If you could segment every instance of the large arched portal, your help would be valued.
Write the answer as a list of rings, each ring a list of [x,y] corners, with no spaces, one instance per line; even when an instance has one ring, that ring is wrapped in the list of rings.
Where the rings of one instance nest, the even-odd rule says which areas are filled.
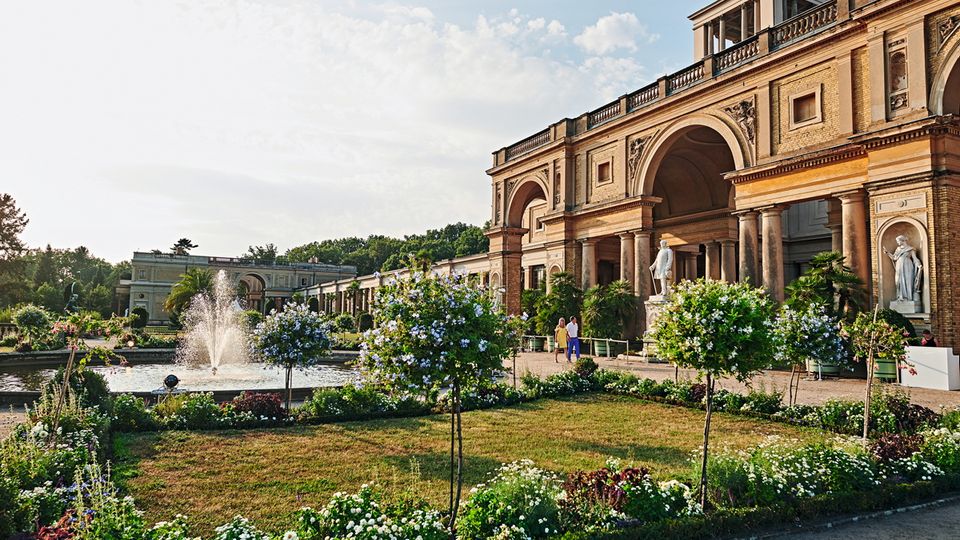
[[[520,178],[515,182],[508,183],[507,194],[507,202],[504,215],[504,232],[499,249],[501,254],[491,259],[491,267],[497,272],[503,299],[509,312],[519,313],[521,309],[520,300],[522,289],[529,287],[536,287],[538,279],[545,282],[542,269],[546,261],[544,242],[546,234],[546,227],[542,219],[548,210],[549,193],[545,180],[541,175],[535,174]]]
[[[960,40],[956,40],[950,48],[938,73],[934,76],[931,86],[929,101],[929,106],[932,113],[937,114],[951,114],[960,115]]]
[[[240,278],[238,286],[238,295],[243,301],[245,308],[249,310],[254,310],[263,313],[266,307],[264,301],[264,295],[265,283],[262,277],[256,274],[246,274]]]
[[[674,250],[674,275],[676,279],[694,279],[701,277],[735,279],[735,244],[737,229],[736,218],[732,216],[733,206],[733,188],[723,175],[743,165],[739,144],[728,130],[700,124],[694,124],[677,128],[663,137],[652,155],[643,185],[645,193],[662,199],[653,209],[654,256],[659,240],[666,240]]]

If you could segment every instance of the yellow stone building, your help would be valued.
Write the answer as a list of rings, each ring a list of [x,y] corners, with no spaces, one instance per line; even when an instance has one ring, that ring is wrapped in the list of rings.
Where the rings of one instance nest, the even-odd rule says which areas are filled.
[[[590,112],[559,121],[493,154],[489,267],[489,285],[504,292],[508,308],[519,310],[520,290],[563,270],[575,274],[585,287],[618,279],[629,280],[643,299],[651,294],[650,263],[661,238],[676,251],[674,277],[740,280],[764,286],[774,297],[782,300],[785,286],[817,251],[837,249],[870,287],[872,299],[886,307],[898,299],[893,263],[883,252],[896,250],[898,235],[916,249],[921,265],[914,297],[898,307],[920,327],[931,327],[943,345],[960,346],[960,181],[960,6],[952,0],[718,0],[693,14],[694,64]]]

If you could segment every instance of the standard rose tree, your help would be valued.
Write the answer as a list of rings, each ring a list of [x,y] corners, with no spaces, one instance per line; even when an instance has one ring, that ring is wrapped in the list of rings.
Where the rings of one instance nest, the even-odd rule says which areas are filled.
[[[488,291],[471,282],[464,276],[438,276],[415,272],[412,276],[391,282],[378,289],[374,312],[375,329],[365,332],[360,355],[360,365],[366,377],[397,392],[432,396],[444,389],[449,390],[451,407],[450,456],[450,528],[454,531],[461,493],[463,461],[461,398],[463,390],[486,386],[503,373],[503,361],[511,356],[515,340],[511,318],[497,309]]]
[[[731,376],[743,381],[770,364],[774,351],[774,341],[771,330],[774,305],[762,290],[743,284],[732,284],[721,281],[696,280],[682,282],[676,286],[663,311],[658,317],[651,334],[656,343],[657,355],[679,366],[695,369],[706,379],[705,416],[700,488],[700,503],[706,506],[707,469],[712,402],[716,379]]]

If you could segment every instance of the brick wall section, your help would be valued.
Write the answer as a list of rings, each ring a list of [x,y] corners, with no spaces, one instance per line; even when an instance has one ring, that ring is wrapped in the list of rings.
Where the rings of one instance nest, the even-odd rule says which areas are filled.
[[[855,133],[861,133],[867,130],[871,121],[870,100],[870,82],[867,47],[861,47],[852,52],[852,75],[853,95],[854,129]]]
[[[960,189],[940,180],[933,189],[934,211],[934,230],[932,236],[935,240],[934,252],[937,266],[933,273],[935,281],[931,280],[932,296],[936,298],[937,308],[934,312],[932,321],[934,331],[943,346],[960,347],[960,248],[958,234],[960,230]],[[954,177],[954,181],[960,181],[960,177]]]
[[[774,154],[787,153],[833,141],[839,136],[839,96],[837,72],[834,63],[824,63],[774,82],[771,90],[772,108],[771,115],[775,120],[772,132],[772,148]],[[790,131],[789,99],[796,94],[814,90],[819,84],[821,88],[823,122]]]

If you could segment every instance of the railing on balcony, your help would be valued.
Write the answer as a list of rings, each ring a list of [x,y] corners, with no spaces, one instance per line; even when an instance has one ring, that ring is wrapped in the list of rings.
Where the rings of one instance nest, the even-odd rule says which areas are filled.
[[[758,56],[760,51],[759,44],[759,36],[755,35],[714,56],[714,73],[717,74],[729,69],[735,67],[748,60]]]
[[[659,84],[656,82],[628,95],[628,111],[632,111],[640,108],[647,104],[651,103],[659,98]]]
[[[529,152],[550,143],[550,129],[548,128],[536,134],[512,145],[506,149],[506,160],[508,161],[516,157]]]
[[[589,113],[588,119],[588,129],[595,127],[621,115],[621,110],[620,101],[618,100]]]
[[[681,89],[696,83],[704,78],[703,60],[693,65],[667,77],[666,86],[667,94],[671,94]]]
[[[838,11],[837,3],[835,0],[828,3],[800,14],[776,26],[771,29],[771,48],[775,48],[793,41],[836,22]]]

